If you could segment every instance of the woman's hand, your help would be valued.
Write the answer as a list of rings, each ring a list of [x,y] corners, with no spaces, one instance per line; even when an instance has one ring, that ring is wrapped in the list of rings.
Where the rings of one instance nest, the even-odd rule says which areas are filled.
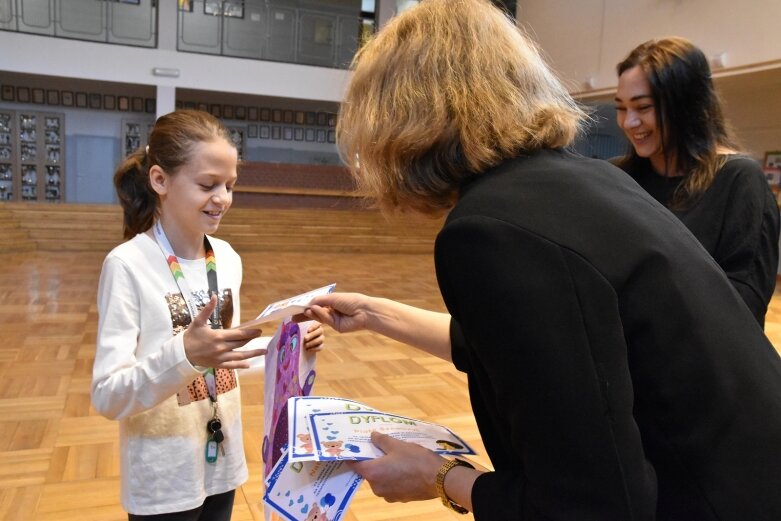
[[[315,297],[310,303],[310,307],[303,313],[307,318],[317,320],[322,323],[327,324],[338,332],[342,333],[366,329],[368,320],[367,309],[370,298],[364,295],[356,293],[334,293]]]
[[[322,350],[324,346],[324,337],[325,339],[324,329],[320,323],[315,323],[308,329],[304,339],[303,346],[305,351],[318,352]]]
[[[209,302],[193,320],[185,332],[183,337],[185,353],[189,362],[195,366],[231,369],[247,368],[251,366],[246,360],[266,353],[266,349],[242,350],[237,350],[250,340],[259,336],[262,331],[254,329],[212,329],[209,324],[209,318],[217,304],[217,296],[213,295]]]
[[[317,320],[328,325],[340,333],[366,330],[378,333],[394,340],[414,346],[442,359],[451,361],[450,329],[451,319],[450,314],[426,310],[384,298],[372,297],[357,293],[333,293],[313,298],[303,314],[307,318]]]
[[[352,469],[367,480],[375,494],[390,502],[403,502],[432,499],[438,497],[435,482],[439,468],[446,460],[430,450],[415,444],[398,440],[389,436],[375,431],[371,435],[372,442],[385,453],[385,456],[372,460],[347,463]]]

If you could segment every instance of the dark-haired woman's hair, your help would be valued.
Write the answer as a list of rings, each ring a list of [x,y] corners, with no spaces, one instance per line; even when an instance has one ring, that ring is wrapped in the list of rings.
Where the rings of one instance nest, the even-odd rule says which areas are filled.
[[[683,173],[685,178],[674,195],[670,207],[682,208],[698,198],[712,183],[716,172],[726,162],[726,157],[718,153],[719,147],[735,150],[739,149],[724,117],[719,98],[715,90],[707,58],[702,51],[686,39],[677,36],[647,41],[635,48],[617,67],[618,76],[630,69],[639,66],[647,76],[656,109],[657,127],[662,137],[662,145],[667,171]],[[641,161],[633,147],[620,162],[625,168]]]
[[[149,178],[149,168],[156,164],[169,175],[174,175],[180,167],[187,163],[195,146],[204,142],[213,142],[221,138],[233,146],[233,143],[227,130],[220,121],[206,112],[186,109],[173,112],[158,118],[149,136],[148,146],[140,148],[127,157],[118,167],[114,175],[114,183],[123,212],[123,238],[128,239],[150,228],[157,216],[159,199],[157,193],[152,189]]]

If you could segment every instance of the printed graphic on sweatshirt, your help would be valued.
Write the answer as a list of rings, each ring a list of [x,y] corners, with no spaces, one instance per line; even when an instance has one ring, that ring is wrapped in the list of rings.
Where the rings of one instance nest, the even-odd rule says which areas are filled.
[[[174,335],[178,334],[186,329],[192,321],[186,303],[180,293],[170,293],[165,296],[169,308]],[[176,395],[180,406],[196,401],[208,399],[208,393],[204,376],[199,376],[185,388]],[[216,369],[215,373],[218,395],[236,388],[237,384],[235,371],[226,369]],[[231,289],[227,288],[222,290],[220,294],[220,318],[222,324],[231,324],[233,315],[233,301]],[[200,290],[192,293],[192,302],[196,310],[200,311],[209,302],[208,291]]]

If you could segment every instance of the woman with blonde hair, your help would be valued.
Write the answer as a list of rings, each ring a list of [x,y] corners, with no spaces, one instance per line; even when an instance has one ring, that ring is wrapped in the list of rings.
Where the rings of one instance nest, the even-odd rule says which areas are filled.
[[[617,67],[619,79],[615,101],[617,120],[632,146],[628,154],[615,162],[658,201],[668,207],[696,237],[722,268],[759,323],[763,326],[767,307],[774,292],[778,267],[779,211],[761,168],[757,162],[739,152],[739,146],[732,137],[714,87],[707,58],[701,50],[684,38],[668,37],[648,41],[636,47]]]
[[[307,313],[341,332],[369,329],[453,362],[468,378],[472,407],[494,471],[477,470],[458,460],[447,460],[422,447],[375,433],[372,438],[386,456],[352,464],[388,502],[441,498],[444,505],[459,512],[473,511],[476,520],[781,520],[781,360],[716,264],[678,220],[615,166],[567,151],[585,116],[543,62],[531,41],[495,7],[485,0],[426,0],[391,21],[358,53],[338,124],[338,141],[348,165],[361,186],[385,208],[449,214],[435,244],[436,275],[449,314],[428,311],[389,300],[357,294],[333,294],[315,299]]]

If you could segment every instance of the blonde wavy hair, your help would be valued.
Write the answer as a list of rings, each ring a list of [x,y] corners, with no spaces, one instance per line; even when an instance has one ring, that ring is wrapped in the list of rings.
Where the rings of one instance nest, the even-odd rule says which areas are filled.
[[[546,148],[569,146],[579,130],[585,115],[542,59],[537,47],[505,14],[486,0],[424,0],[421,4],[395,17],[355,55],[352,66],[353,74],[338,118],[337,141],[342,157],[355,179],[359,190],[375,199],[382,209],[411,209],[425,213],[437,213],[452,206],[462,183],[508,158]]]

